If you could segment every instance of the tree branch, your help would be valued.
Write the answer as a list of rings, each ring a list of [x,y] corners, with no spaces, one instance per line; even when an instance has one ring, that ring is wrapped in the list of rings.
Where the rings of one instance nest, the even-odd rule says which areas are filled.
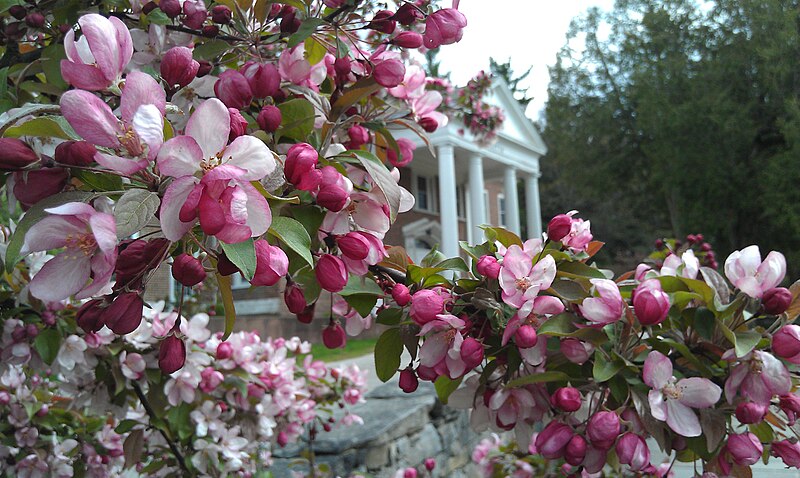
[[[165,431],[160,427],[152,425],[157,429],[168,444],[169,447],[179,464],[181,469],[187,474],[191,474],[191,473],[186,464],[185,459],[175,443],[171,440]],[[158,418],[139,384],[135,382],[131,382],[133,389],[146,411],[152,422]]]

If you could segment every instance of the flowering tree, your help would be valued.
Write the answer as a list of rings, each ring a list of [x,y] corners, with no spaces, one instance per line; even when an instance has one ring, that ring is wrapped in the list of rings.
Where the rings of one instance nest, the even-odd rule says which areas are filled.
[[[240,274],[254,286],[276,287],[281,282],[287,307],[302,322],[314,321],[316,302],[324,294],[332,303],[322,342],[334,349],[376,322],[387,327],[376,345],[376,372],[384,382],[399,373],[399,387],[411,393],[421,380],[433,381],[441,400],[468,409],[476,430],[514,431],[518,445],[543,466],[594,475],[615,467],[634,473],[657,474],[645,436],[681,460],[702,460],[707,471],[736,476],[768,452],[797,467],[800,448],[793,436],[800,400],[793,392],[793,364],[800,361],[797,291],[780,287],[787,267],[780,252],[762,257],[756,245],[741,249],[724,262],[725,281],[709,248],[666,244],[653,263],[618,277],[590,263],[602,244],[593,240],[589,223],[571,213],[552,218],[545,236],[524,241],[504,229],[487,227],[485,243],[463,246],[464,257],[447,258],[433,250],[419,265],[382,240],[397,216],[412,207],[413,197],[399,185],[398,167],[412,161],[413,144],[392,138],[394,128],[409,128],[423,136],[448,121],[437,109],[443,100],[418,67],[406,63],[406,50],[458,42],[467,21],[456,8],[437,8],[422,2],[402,2],[392,11],[350,0],[269,2],[162,0],[121,6],[116,2],[76,10],[17,5],[5,9],[4,100],[9,108],[0,119],[0,160],[6,188],[26,212],[5,232],[0,385],[0,406],[5,417],[0,453],[8,473],[24,476],[131,473],[205,475],[252,474],[268,467],[271,448],[335,426],[359,421],[353,414],[331,415],[330,410],[360,401],[364,383],[358,369],[329,369],[307,355],[308,346],[296,339],[269,339],[233,331],[236,315],[230,276]],[[184,317],[184,290],[203,283],[215,284],[225,312],[225,331],[211,335],[206,314]],[[164,263],[183,288],[176,312],[145,304],[143,294],[158,267]],[[481,75],[462,99],[468,128],[489,137],[503,116],[468,117],[486,111],[480,100],[488,84]],[[400,366],[404,348],[412,360]]]

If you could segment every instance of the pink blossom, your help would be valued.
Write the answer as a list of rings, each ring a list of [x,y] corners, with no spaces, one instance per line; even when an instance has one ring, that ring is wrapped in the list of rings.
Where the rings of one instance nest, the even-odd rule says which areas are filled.
[[[462,355],[462,347],[464,339],[460,332],[466,325],[463,320],[450,314],[438,314],[436,318],[424,324],[421,329],[419,335],[424,335],[434,332],[426,338],[419,352],[420,366],[435,368],[440,375],[447,375],[453,379],[463,376],[468,370],[467,364]]]
[[[644,439],[640,436],[629,432],[621,436],[616,446],[616,450],[620,463],[629,465],[632,471],[639,471],[650,465],[650,451]]]
[[[562,244],[574,251],[585,251],[588,245],[593,238],[590,229],[590,221],[585,221],[579,218],[577,219],[573,218],[572,221],[569,233],[561,239]],[[571,216],[578,212],[574,211],[567,214]]]
[[[571,362],[581,365],[589,359],[594,351],[595,346],[588,342],[583,342],[577,339],[571,338],[567,338],[560,341],[560,349],[562,354]]]
[[[510,429],[519,422],[527,418],[536,406],[535,400],[530,391],[522,387],[515,388],[502,388],[497,390],[491,397],[489,401],[489,408],[496,413],[496,424],[503,429]]]
[[[133,44],[131,35],[124,23],[115,17],[106,18],[98,14],[89,14],[81,16],[78,21],[83,36],[75,42],[75,32],[71,28],[64,37],[64,45],[67,59],[60,62],[62,77],[69,83],[78,88],[93,91],[103,90],[116,83],[133,55]]]
[[[556,272],[556,265],[552,256],[547,255],[534,265],[532,256],[527,253],[517,245],[512,245],[505,253],[502,266],[500,271],[499,282],[502,289],[502,298],[504,302],[520,310],[516,313],[521,317],[527,317],[532,311],[535,297],[542,291],[549,288],[554,280]]]
[[[664,321],[669,313],[670,305],[670,301],[669,297],[663,290],[660,282],[656,279],[649,279],[644,281],[634,290],[632,298],[634,310],[639,321],[642,325],[656,325]]]
[[[122,372],[125,377],[132,380],[137,380],[143,377],[146,366],[145,360],[140,353],[128,353],[127,351],[123,351],[119,358]]]
[[[759,298],[769,289],[776,287],[783,279],[786,273],[786,264],[785,257],[779,252],[771,251],[762,263],[760,251],[757,245],[751,245],[739,251],[735,251],[726,259],[724,267],[725,274],[732,284],[750,297]]]
[[[786,466],[800,468],[800,443],[794,442],[788,440],[776,441],[771,444],[771,451],[772,455],[781,458]]]
[[[438,315],[443,313],[446,303],[452,299],[447,290],[440,288],[424,289],[415,292],[412,296],[411,305],[409,313],[411,317],[418,325],[423,326],[427,323],[436,319]]]
[[[619,288],[614,281],[606,279],[591,279],[593,296],[585,299],[579,307],[581,315],[595,325],[602,326],[618,321],[622,316],[626,305],[620,294]]]
[[[535,442],[535,447],[538,453],[548,459],[556,459],[564,456],[566,448],[570,442],[574,435],[571,427],[553,419],[537,436]]]
[[[682,254],[680,258],[674,254],[670,254],[664,261],[664,263],[660,271],[660,275],[667,276],[678,276],[690,279],[695,279],[699,271],[700,264],[692,249],[689,249]]]
[[[463,35],[463,30],[467,25],[467,20],[465,16],[455,8],[445,8],[437,11],[429,15],[425,23],[426,26],[423,38],[425,48],[430,49],[434,49],[442,45],[446,45],[459,42]]]
[[[424,70],[419,65],[409,65],[406,69],[404,78],[400,85],[387,89],[388,93],[397,98],[408,100],[421,97],[425,93],[426,75]]]
[[[302,43],[291,49],[287,49],[282,52],[278,61],[278,70],[282,78],[286,81],[302,86],[307,86],[316,90],[321,83],[325,80],[327,73],[326,61],[324,60],[312,66],[305,58],[305,51],[304,44]]]
[[[49,215],[30,228],[25,235],[25,249],[29,252],[43,251],[64,248],[62,252],[46,263],[30,282],[30,293],[43,301],[54,302],[73,296],[78,299],[90,297],[105,287],[111,278],[116,260],[116,225],[113,215],[97,212],[92,206],[82,203],[73,202],[45,210]]]
[[[786,395],[790,391],[792,384],[789,372],[783,363],[772,355],[764,351],[756,350],[741,358],[740,362],[732,367],[730,374],[725,384],[725,392],[728,402],[732,403],[737,393],[756,403],[768,405],[774,395]],[[733,360],[735,355],[733,348],[723,355],[723,359]]]
[[[699,436],[702,432],[700,423],[692,408],[710,408],[720,399],[722,389],[708,379],[696,377],[686,378],[678,380],[673,376],[673,368],[671,360],[657,351],[651,351],[646,359],[643,370],[644,383],[653,388],[649,393],[648,398],[653,417],[658,420],[665,421],[672,430],[681,435],[688,437]]]
[[[531,316],[549,316],[558,314],[564,311],[564,304],[558,298],[551,296],[538,296],[532,301]],[[522,318],[519,314],[515,314],[505,327],[500,345],[506,345],[512,336],[514,336],[518,329],[530,321],[526,318]]]

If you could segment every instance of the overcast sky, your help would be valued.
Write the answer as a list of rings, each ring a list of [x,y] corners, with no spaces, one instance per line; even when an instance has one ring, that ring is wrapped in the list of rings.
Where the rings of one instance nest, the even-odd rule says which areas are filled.
[[[510,58],[516,76],[532,67],[531,73],[521,86],[530,87],[527,95],[534,97],[526,113],[530,117],[536,120],[546,101],[548,80],[548,66],[554,64],[557,52],[564,44],[571,19],[594,5],[609,11],[613,5],[613,0],[461,0],[459,8],[467,17],[468,23],[463,38],[459,43],[442,47],[439,57],[443,71],[450,71],[452,80],[458,85],[463,85],[482,69],[488,71],[490,56],[501,62]],[[445,0],[441,5],[449,7],[449,2]]]

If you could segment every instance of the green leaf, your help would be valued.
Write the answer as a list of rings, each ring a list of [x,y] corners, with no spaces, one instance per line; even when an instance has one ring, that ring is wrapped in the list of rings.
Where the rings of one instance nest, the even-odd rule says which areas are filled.
[[[220,244],[228,259],[239,268],[243,275],[248,281],[253,279],[256,269],[257,262],[255,248],[253,239],[249,238],[248,240],[234,244],[228,244],[220,241]]]
[[[578,317],[573,314],[567,313],[562,313],[552,317],[546,321],[536,330],[539,335],[562,336],[568,336],[576,331],[575,323],[580,320]]]
[[[479,227],[484,230],[487,238],[491,242],[498,241],[506,247],[510,247],[512,245],[517,245],[521,247],[523,244],[521,239],[514,233],[504,228],[483,225]]]
[[[571,378],[566,374],[559,371],[545,371],[547,372],[537,373],[520,377],[509,381],[506,385],[507,388],[512,388],[538,383],[544,383],[560,381],[567,381]]]
[[[137,420],[127,419],[121,421],[117,427],[115,428],[115,432],[119,434],[124,434],[131,430],[136,426],[140,424]]]
[[[761,339],[762,335],[754,330],[747,331],[735,332],[736,343],[735,344],[735,350],[736,356],[740,358],[743,357],[754,349]]]
[[[201,60],[209,60],[213,59],[227,51],[231,47],[227,42],[220,40],[210,40],[196,46],[193,50],[193,58]]]
[[[766,420],[756,424],[750,424],[748,427],[751,433],[757,436],[762,443],[771,443],[774,439],[774,431],[771,425],[770,425]]]
[[[336,100],[332,106],[329,118],[329,122],[336,122],[343,113],[352,106],[363,99],[383,88],[374,79],[371,74],[369,77],[363,78],[355,83],[349,88]],[[323,126],[323,137],[326,136],[331,126],[329,123]]]
[[[600,383],[608,381],[618,373],[622,369],[624,365],[621,361],[615,360],[608,360],[598,349],[595,353],[593,371],[594,380]]]
[[[124,457],[124,468],[131,468],[135,465],[141,462],[144,449],[144,433],[142,429],[137,429],[129,433],[129,434],[124,441],[123,445]]]
[[[344,297],[345,301],[362,317],[367,317],[371,312],[377,302],[378,296],[371,294],[352,294]]]
[[[386,308],[379,311],[376,318],[376,321],[378,324],[390,326],[398,325],[402,320],[402,310],[397,308]]]
[[[232,290],[232,280],[231,276],[223,276],[217,272],[216,276],[219,290],[223,302],[225,317],[225,326],[222,340],[226,340],[232,333],[236,317],[235,305]]]
[[[48,328],[41,331],[36,337],[33,344],[36,351],[44,362],[49,365],[53,363],[58,353],[61,343],[61,334],[55,328]]]
[[[314,128],[315,112],[313,105],[308,100],[301,98],[297,98],[282,103],[278,105],[282,115],[282,120],[281,125],[276,134],[278,136],[285,136],[299,141],[304,140],[309,136]]]
[[[366,277],[361,277],[353,275],[350,275],[347,283],[343,289],[338,294],[344,297],[360,294],[369,294],[379,296],[383,296],[383,290],[372,280]]]
[[[440,268],[446,270],[450,270],[464,272],[470,272],[465,262],[462,258],[458,257],[453,258],[447,259],[436,264],[435,267]]]
[[[122,178],[116,175],[76,169],[72,169],[71,172],[72,177],[80,180],[93,191],[103,192],[104,191],[118,191],[122,189],[123,185]]]
[[[160,9],[156,8],[151,11],[147,16],[148,21],[154,24],[161,25],[170,25],[172,22],[170,18]]]
[[[587,297],[588,293],[580,284],[572,280],[556,279],[552,284],[549,290],[562,299],[572,302],[576,302],[581,300],[586,297]]]
[[[131,189],[124,193],[117,202],[114,208],[114,215],[116,223],[116,234],[119,239],[124,239],[138,232],[148,224],[151,220],[155,218],[155,214],[160,205],[160,200],[157,193],[141,189]]]
[[[4,135],[6,137],[18,138],[22,136],[49,137],[70,140],[79,139],[63,117],[49,116],[42,116],[30,120],[17,126],[13,126],[7,129]]]
[[[8,243],[5,258],[5,267],[7,272],[11,272],[19,260],[23,257],[20,252],[24,243],[24,239],[25,235],[30,228],[39,221],[48,215],[44,210],[50,208],[62,205],[69,202],[87,202],[95,196],[95,193],[72,191],[62,193],[46,198],[32,206],[25,214],[17,226]]]
[[[442,403],[447,404],[449,397],[459,386],[463,378],[463,376],[455,380],[451,380],[447,375],[440,375],[434,383],[435,390],[439,399]]]
[[[390,210],[390,220],[393,222],[396,218],[399,210],[401,198],[401,188],[391,175],[389,171],[380,160],[373,154],[364,150],[350,151],[362,164],[386,200]]]
[[[593,267],[591,267],[581,262],[576,261],[572,262],[566,262],[558,265],[558,275],[563,276],[583,277],[588,278],[606,279],[605,275],[599,270]]]
[[[392,328],[385,331],[378,339],[374,349],[375,365],[376,374],[381,381],[386,382],[394,376],[400,365],[403,346],[400,329],[398,328]]]
[[[273,216],[272,224],[269,230],[269,234],[277,238],[304,259],[306,263],[313,268],[314,264],[310,251],[311,245],[311,239],[308,233],[301,223],[294,219],[283,216]]]
[[[320,25],[326,23],[322,18],[314,17],[310,17],[303,21],[297,31],[290,36],[287,45],[288,48],[293,48],[298,45],[312,35]]]
[[[693,324],[694,329],[696,330],[701,337],[707,340],[711,340],[716,326],[715,316],[712,311],[704,307],[700,307],[695,310]]]

